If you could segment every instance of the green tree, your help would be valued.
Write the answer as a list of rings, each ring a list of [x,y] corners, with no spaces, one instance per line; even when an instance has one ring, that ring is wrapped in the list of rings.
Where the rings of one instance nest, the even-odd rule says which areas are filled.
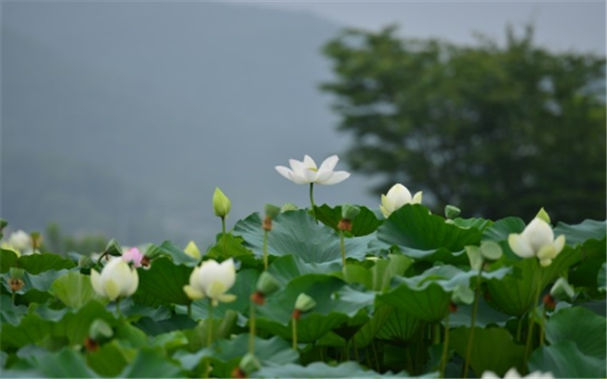
[[[437,40],[408,40],[395,36],[396,27],[391,26],[377,33],[348,29],[324,46],[324,52],[333,61],[336,77],[321,88],[337,97],[334,108],[342,117],[339,129],[353,134],[354,140],[345,157],[352,168],[363,173],[386,176],[385,181],[374,190],[384,192],[395,182],[402,182],[413,191],[424,190],[424,199],[436,209],[450,203],[460,206],[467,215],[481,214],[492,219],[513,215],[531,218],[542,205],[557,220],[576,222],[586,218],[605,219],[606,204],[605,59],[592,54],[555,53],[534,44],[531,25],[520,37],[507,27],[507,43],[503,46],[481,37],[477,46],[460,46]]]

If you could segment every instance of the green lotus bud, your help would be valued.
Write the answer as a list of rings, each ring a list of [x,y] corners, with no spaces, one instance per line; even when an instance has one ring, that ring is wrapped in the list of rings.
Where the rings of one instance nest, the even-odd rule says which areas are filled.
[[[213,207],[215,215],[219,217],[225,218],[229,213],[231,209],[231,203],[227,196],[218,188],[216,188],[213,197]]]
[[[267,296],[277,291],[280,287],[279,283],[269,272],[263,271],[257,281],[256,290],[261,293],[265,296]]]
[[[446,218],[450,219],[454,219],[460,216],[461,211],[462,210],[457,207],[452,205],[446,205],[444,211]]]
[[[473,270],[479,270],[482,268],[483,262],[483,258],[480,250],[479,247],[475,246],[465,246],[465,250],[470,262],[470,265]]]
[[[307,295],[303,293],[301,293],[298,297],[295,304],[295,309],[300,311],[301,312],[306,312],[312,310],[316,305],[316,301]]]
[[[89,337],[93,340],[98,343],[109,340],[113,337],[114,333],[112,329],[109,324],[105,321],[101,319],[95,319],[92,323],[89,328]]]
[[[122,249],[121,247],[115,239],[111,239],[106,246],[105,251],[104,249],[104,254],[108,254],[114,256],[118,256],[122,255]]]
[[[93,266],[94,266],[95,262],[93,261],[92,257],[84,255],[83,255],[79,257],[78,262],[78,266],[82,268],[89,268]]]
[[[241,360],[239,366],[240,370],[246,374],[247,375],[248,375],[260,369],[261,368],[260,364],[258,360],[253,354],[249,353],[247,353]]]
[[[468,286],[464,284],[461,284],[456,286],[452,293],[452,302],[458,305],[466,304],[468,305],[474,303],[474,291]]]
[[[543,207],[537,212],[536,217],[541,219],[547,223],[550,224],[551,222],[550,216],[548,214]]]
[[[25,270],[24,269],[11,267],[9,271],[11,280],[12,279],[19,280],[23,279],[25,272]]]
[[[184,250],[184,253],[191,257],[195,259],[201,259],[202,256],[200,251],[194,242],[195,241],[190,241],[187,245]]]
[[[283,213],[289,211],[293,211],[298,210],[298,208],[295,204],[289,203],[285,203],[281,208],[281,213]]]
[[[567,280],[561,277],[557,280],[553,286],[550,291],[550,295],[555,298],[559,300],[570,300],[574,297],[575,293],[573,287],[569,284]]]
[[[275,219],[281,211],[281,208],[271,204],[266,204],[264,208],[266,218],[267,217],[273,219]]]
[[[498,259],[502,256],[503,252],[501,246],[495,242],[491,241],[484,241],[481,243],[480,250],[481,254],[485,259],[494,261]]]
[[[356,206],[349,204],[343,204],[341,208],[341,215],[343,219],[352,220],[360,213],[360,208]]]

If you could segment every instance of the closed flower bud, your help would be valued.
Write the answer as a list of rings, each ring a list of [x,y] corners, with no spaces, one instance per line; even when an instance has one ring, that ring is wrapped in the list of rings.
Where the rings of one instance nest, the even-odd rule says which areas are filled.
[[[105,251],[104,249],[104,254],[106,254],[114,256],[118,256],[122,255],[122,249],[121,247],[115,239],[111,239],[106,246]]]
[[[356,206],[349,204],[343,204],[341,208],[341,215],[342,219],[351,220],[353,220],[360,212],[360,208]]]
[[[495,242],[491,241],[484,241],[481,243],[480,250],[481,254],[485,259],[489,260],[494,261],[498,259],[502,256],[503,252],[501,246]]]
[[[142,266],[142,262],[144,255],[144,254],[140,252],[138,248],[134,247],[129,249],[122,254],[122,259],[124,259],[127,263],[131,264],[136,268],[138,268]]]
[[[274,219],[281,213],[281,208],[271,204],[266,204],[264,207],[265,216],[273,220]]]
[[[32,240],[29,234],[21,230],[11,233],[8,238],[8,245],[12,246],[13,248],[17,250],[22,254],[29,254],[32,250]]]
[[[109,340],[113,337],[114,333],[112,329],[109,324],[105,321],[101,319],[95,319],[89,328],[89,338],[98,343],[104,342]]]
[[[195,241],[190,241],[187,245],[184,250],[184,253],[191,257],[195,259],[201,259],[202,256],[200,251],[194,242]]]
[[[298,297],[295,304],[295,309],[303,313],[311,310],[316,306],[316,302],[314,299],[307,295],[303,293],[301,293]]]
[[[213,204],[214,214],[219,217],[225,218],[229,213],[231,209],[231,203],[227,196],[218,188],[216,188],[213,197]]]
[[[449,219],[454,219],[460,216],[461,211],[462,210],[457,207],[452,205],[446,205],[445,208],[444,213],[445,211],[445,217]]]
[[[113,301],[120,298],[131,296],[137,289],[139,281],[137,271],[131,268],[127,262],[121,258],[116,257],[111,259],[105,266],[100,274],[95,269],[91,269],[91,283],[96,293]]]
[[[508,238],[508,243],[513,252],[520,257],[524,258],[537,257],[542,267],[550,266],[553,259],[563,250],[565,243],[565,236],[561,235],[555,239],[553,231],[549,224],[540,218],[536,217],[528,224],[522,233],[518,234],[510,234]]]
[[[386,219],[395,211],[407,204],[421,204],[422,200],[422,193],[421,191],[417,193],[412,197],[410,191],[406,187],[399,183],[397,183],[391,188],[385,196],[382,193],[380,209]]]
[[[279,282],[268,272],[264,271],[261,274],[257,282],[256,290],[261,293],[265,296],[267,296],[279,290],[280,286]]]

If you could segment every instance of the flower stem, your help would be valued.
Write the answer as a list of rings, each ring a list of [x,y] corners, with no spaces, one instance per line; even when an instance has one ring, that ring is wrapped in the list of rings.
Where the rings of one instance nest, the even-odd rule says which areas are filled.
[[[540,346],[544,346],[545,331],[546,315],[546,307],[544,306],[542,310],[542,318],[540,328]]]
[[[480,289],[481,281],[482,265],[477,276],[477,281],[475,289],[475,297],[471,321],[471,325],[468,340],[465,362],[462,374],[463,379],[467,379],[470,362],[472,348],[473,342],[473,338],[478,308],[480,297]]]
[[[528,333],[525,351],[524,366],[527,366],[527,361],[532,348],[533,332],[534,323],[536,318],[536,314],[539,297],[541,293],[542,270],[541,265],[536,274],[537,276],[537,288],[536,292],[529,315],[529,320]],[[540,331],[542,331],[542,326],[540,326]]]
[[[268,231],[266,230],[264,230],[263,247],[263,252],[264,270],[266,270],[267,272],[268,266]]]
[[[518,342],[522,342],[521,336],[522,326],[522,321],[523,323],[522,317],[518,319],[518,322],[516,335],[516,339]]]
[[[221,216],[222,226],[222,236],[223,248],[224,258],[226,258],[228,257],[227,252],[227,248],[226,229],[225,216],[223,216],[222,218]]]
[[[296,318],[292,318],[292,346],[293,350],[298,350],[297,345],[298,344],[297,339],[297,320]]]
[[[309,195],[310,197],[311,207],[316,224],[317,223],[318,223],[317,217],[316,216],[314,199],[313,198],[313,191],[314,183],[310,183]]]
[[[249,333],[249,353],[253,355],[254,355],[255,345],[256,322],[255,314],[255,303],[251,301],[250,306],[249,327],[250,332]]]
[[[211,347],[213,340],[212,338],[213,334],[213,302],[209,297],[208,302],[208,315],[207,322],[208,320],[207,329],[207,349]],[[209,378],[210,376],[211,368],[210,364],[210,360],[207,360],[205,368],[204,378]]]
[[[340,246],[342,262],[342,266],[345,267],[346,265],[346,257],[345,246],[344,231],[342,230],[340,230]]]
[[[16,295],[16,291],[12,291],[12,293],[11,297],[13,305],[15,305]]]
[[[449,338],[449,313],[446,317],[444,325],[444,338],[443,351],[441,361],[440,375],[439,378],[443,379],[444,377],[448,354]]]
[[[190,319],[192,319],[192,303],[190,302],[187,306],[187,314]]]

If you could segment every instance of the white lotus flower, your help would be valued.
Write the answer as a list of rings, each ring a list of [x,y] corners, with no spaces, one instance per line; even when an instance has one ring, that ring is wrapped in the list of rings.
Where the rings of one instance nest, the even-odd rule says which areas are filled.
[[[17,253],[22,254],[26,254],[31,253],[33,249],[31,236],[22,230],[18,230],[18,231],[11,233],[8,237],[6,242],[7,246],[4,246],[8,249],[13,249],[17,250]]]
[[[562,250],[565,244],[565,236],[561,235],[555,239],[552,229],[548,223],[541,219],[536,217],[529,223],[521,234],[509,234],[508,241],[510,247],[514,253],[523,258],[530,258],[535,256],[539,258],[541,266],[546,267],[550,265],[552,261]]]
[[[530,379],[553,379],[554,377],[551,372],[545,372],[545,373],[538,371],[533,372],[528,375],[524,377],[521,377],[515,367],[513,367],[509,370],[508,370],[504,376],[504,379],[521,379],[519,378]],[[484,379],[499,379],[500,377],[492,371],[485,371],[481,378]]]
[[[343,171],[333,171],[339,159],[337,155],[331,156],[324,160],[319,168],[311,157],[305,154],[303,162],[292,159],[289,162],[292,169],[282,166],[276,166],[275,169],[284,177],[298,184],[308,184],[313,183],[325,185],[332,185],[343,181],[349,177],[350,173]]]
[[[195,300],[206,298],[210,298],[214,307],[220,302],[228,303],[235,300],[236,296],[232,294],[224,294],[234,285],[236,276],[234,264],[232,259],[228,259],[220,264],[213,260],[204,261],[201,266],[196,267],[190,276],[189,285],[184,286],[184,290],[190,299]]]
[[[138,285],[138,275],[135,269],[132,269],[126,261],[119,257],[112,257],[108,263],[104,267],[100,275],[96,270],[91,269],[91,283],[95,291],[100,295],[106,297],[112,301],[124,297],[128,297],[136,292]]]
[[[423,191],[417,192],[412,198],[410,191],[406,187],[399,183],[393,185],[385,196],[382,193],[380,209],[386,218],[395,211],[407,204],[421,204]]]

